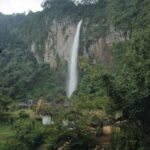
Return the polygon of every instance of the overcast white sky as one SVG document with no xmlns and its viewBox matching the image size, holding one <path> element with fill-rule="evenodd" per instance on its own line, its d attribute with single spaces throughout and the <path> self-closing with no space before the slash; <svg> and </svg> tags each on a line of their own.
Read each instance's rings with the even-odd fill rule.
<svg viewBox="0 0 150 150">
<path fill-rule="evenodd" d="M 0 12 L 4 13 L 5 14 L 19 13 L 26 12 L 30 10 L 31 10 L 35 12 L 35 11 L 42 10 L 41 5 L 41 4 L 43 0 L 0 0 Z"/>
</svg>

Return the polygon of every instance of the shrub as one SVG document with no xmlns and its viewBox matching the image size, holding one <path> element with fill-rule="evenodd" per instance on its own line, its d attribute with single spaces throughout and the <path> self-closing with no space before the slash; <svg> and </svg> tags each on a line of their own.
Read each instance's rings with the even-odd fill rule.
<svg viewBox="0 0 150 150">
<path fill-rule="evenodd" d="M 24 111 L 20 111 L 19 113 L 19 117 L 22 118 L 28 118 L 30 116 Z"/>
</svg>

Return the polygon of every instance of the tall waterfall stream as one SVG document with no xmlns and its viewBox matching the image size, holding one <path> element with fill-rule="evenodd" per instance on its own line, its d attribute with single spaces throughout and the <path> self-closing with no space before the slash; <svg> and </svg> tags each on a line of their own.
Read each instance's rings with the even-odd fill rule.
<svg viewBox="0 0 150 150">
<path fill-rule="evenodd" d="M 78 23 L 77 28 L 74 39 L 73 45 L 71 51 L 71 58 L 69 64 L 69 80 L 67 94 L 68 97 L 71 97 L 72 93 L 76 90 L 78 81 L 78 70 L 77 65 L 78 53 L 79 47 L 80 31 L 82 23 L 82 20 Z"/>
</svg>

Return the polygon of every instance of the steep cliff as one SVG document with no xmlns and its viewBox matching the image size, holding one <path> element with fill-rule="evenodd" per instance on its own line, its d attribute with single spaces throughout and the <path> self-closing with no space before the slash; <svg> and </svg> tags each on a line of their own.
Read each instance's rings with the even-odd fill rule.
<svg viewBox="0 0 150 150">
<path fill-rule="evenodd" d="M 65 20 L 62 24 L 54 20 L 53 22 L 52 20 L 52 25 L 50 25 L 48 31 L 47 30 L 48 35 L 44 42 L 43 51 L 42 55 L 39 55 L 37 50 L 36 49 L 36 42 L 32 41 L 31 47 L 31 51 L 36 59 L 38 64 L 44 63 L 48 63 L 49 64 L 51 68 L 56 68 L 58 64 L 58 58 L 60 62 L 65 62 L 63 61 L 69 62 L 71 49 L 72 47 L 74 36 L 76 29 L 76 24 L 72 22 L 66 21 Z M 80 53 L 83 57 L 87 58 L 94 63 L 101 63 L 107 65 L 111 65 L 112 61 L 112 51 L 111 51 L 113 44 L 126 41 L 129 40 L 129 33 L 128 31 L 126 35 L 123 31 L 116 29 L 111 24 L 107 32 L 107 35 L 99 35 L 99 36 L 96 41 L 92 41 L 87 47 L 87 43 L 82 43 L 81 44 L 80 49 Z M 83 27 L 81 32 L 82 36 L 81 42 L 82 42 L 82 39 L 86 40 L 86 33 L 88 32 L 88 28 L 84 27 L 84 22 Z M 90 26 L 94 26 L 93 24 Z"/>
</svg>

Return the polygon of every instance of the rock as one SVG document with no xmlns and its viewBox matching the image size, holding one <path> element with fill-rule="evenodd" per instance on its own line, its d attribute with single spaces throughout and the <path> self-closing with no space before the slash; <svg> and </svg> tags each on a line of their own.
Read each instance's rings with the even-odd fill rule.
<svg viewBox="0 0 150 150">
<path fill-rule="evenodd" d="M 92 121 L 91 120 L 90 126 L 94 128 L 100 127 L 101 129 L 103 126 L 103 121 L 101 119 L 97 119 Z"/>
</svg>

